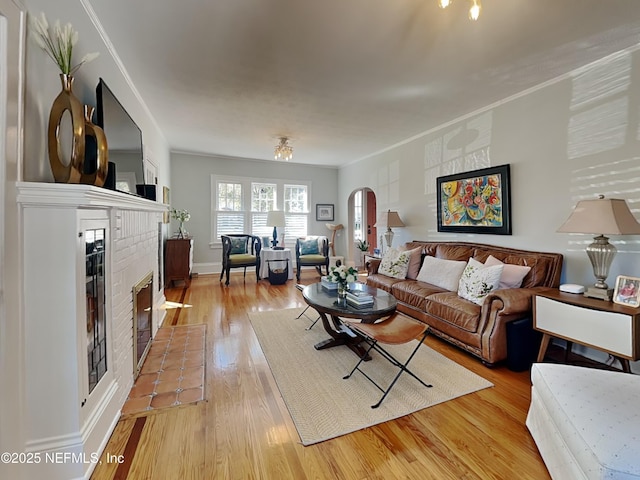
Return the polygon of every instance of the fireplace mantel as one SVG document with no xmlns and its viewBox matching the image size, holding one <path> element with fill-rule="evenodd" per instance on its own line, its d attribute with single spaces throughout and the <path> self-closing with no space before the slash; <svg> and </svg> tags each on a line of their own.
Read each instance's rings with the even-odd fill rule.
<svg viewBox="0 0 640 480">
<path fill-rule="evenodd" d="M 110 208 L 154 212 L 163 212 L 168 210 L 168 206 L 142 197 L 94 186 L 78 184 L 44 183 L 34 182 L 16 182 L 17 202 L 22 205 L 59 206 L 92 208 Z"/>
</svg>

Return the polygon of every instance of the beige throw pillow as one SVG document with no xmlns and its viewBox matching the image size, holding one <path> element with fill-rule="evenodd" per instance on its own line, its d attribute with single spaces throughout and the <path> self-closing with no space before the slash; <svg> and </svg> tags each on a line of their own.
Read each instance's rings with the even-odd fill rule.
<svg viewBox="0 0 640 480">
<path fill-rule="evenodd" d="M 422 253 L 422 248 L 420 247 L 414 248 L 416 249 L 407 250 L 405 246 L 401 246 L 398 250 L 406 252 L 410 255 L 409 263 L 407 271 L 406 278 L 416 280 L 420 270 Z"/>
<path fill-rule="evenodd" d="M 459 281 L 458 294 L 461 297 L 477 304 L 482 305 L 486 296 L 490 293 L 498 289 L 504 265 L 487 266 L 479 262 L 472 258 L 470 258 L 468 263 L 463 272 Z"/>
<path fill-rule="evenodd" d="M 458 290 L 458 284 L 463 271 L 468 263 L 464 261 L 459 261 L 442 259 L 431 256 L 426 256 L 416 280 L 422 281 L 447 290 L 455 292 Z"/>
<path fill-rule="evenodd" d="M 401 279 L 405 279 L 406 277 L 410 256 L 408 252 L 402 252 L 392 247 L 385 252 L 378 270 L 378 273 L 394 278 Z"/>
<path fill-rule="evenodd" d="M 492 255 L 490 255 L 485 262 L 484 265 L 489 266 L 504 265 L 504 267 L 498 288 L 502 289 L 511 288 L 517 288 L 521 287 L 524 278 L 532 268 L 529 266 L 523 266 L 503 263 Z"/>
</svg>

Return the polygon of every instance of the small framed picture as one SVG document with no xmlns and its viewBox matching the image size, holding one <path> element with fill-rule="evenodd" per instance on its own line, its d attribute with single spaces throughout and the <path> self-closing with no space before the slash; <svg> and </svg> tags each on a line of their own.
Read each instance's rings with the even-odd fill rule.
<svg viewBox="0 0 640 480">
<path fill-rule="evenodd" d="M 613 301 L 616 303 L 632 307 L 640 307 L 640 278 L 621 275 L 617 277 L 615 287 Z"/>
<path fill-rule="evenodd" d="M 316 221 L 334 221 L 334 204 L 316 204 Z"/>
</svg>

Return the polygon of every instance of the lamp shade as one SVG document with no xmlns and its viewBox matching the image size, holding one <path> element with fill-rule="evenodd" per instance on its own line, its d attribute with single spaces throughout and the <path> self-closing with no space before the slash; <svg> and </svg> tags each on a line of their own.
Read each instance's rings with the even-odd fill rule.
<svg viewBox="0 0 640 480">
<path fill-rule="evenodd" d="M 405 227 L 405 225 L 401 219 L 396 211 L 392 211 L 388 210 L 387 212 L 383 212 L 378 218 L 377 223 L 376 221 L 375 227 L 384 227 L 388 228 L 401 227 Z"/>
<path fill-rule="evenodd" d="M 567 233 L 576 233 L 610 235 L 629 235 L 640 234 L 640 225 L 635 218 L 629 209 L 625 200 L 621 199 L 607 199 L 601 196 L 597 199 L 591 200 L 583 200 L 578 203 L 569 217 L 565 222 L 557 231 Z"/>
<path fill-rule="evenodd" d="M 283 211 L 269 211 L 267 217 L 267 226 L 280 227 L 285 227 L 285 216 Z"/>
</svg>

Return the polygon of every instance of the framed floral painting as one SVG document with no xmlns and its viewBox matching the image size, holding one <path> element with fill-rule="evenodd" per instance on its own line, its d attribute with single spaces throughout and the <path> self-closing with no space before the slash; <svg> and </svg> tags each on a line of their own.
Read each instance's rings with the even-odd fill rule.
<svg viewBox="0 0 640 480">
<path fill-rule="evenodd" d="M 511 235 L 510 188 L 510 165 L 501 165 L 437 178 L 437 231 L 442 232 Z"/>
</svg>

